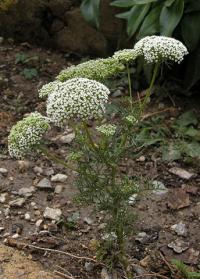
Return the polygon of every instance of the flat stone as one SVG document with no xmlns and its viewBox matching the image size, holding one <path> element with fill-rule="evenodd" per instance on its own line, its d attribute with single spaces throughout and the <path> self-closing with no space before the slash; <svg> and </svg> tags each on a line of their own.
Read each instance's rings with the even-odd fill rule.
<svg viewBox="0 0 200 279">
<path fill-rule="evenodd" d="M 24 187 L 19 189 L 18 194 L 21 196 L 28 197 L 32 196 L 32 193 L 35 192 L 35 188 L 32 186 L 30 187 Z"/>
<path fill-rule="evenodd" d="M 149 237 L 146 232 L 141 232 L 139 233 L 138 234 L 136 238 L 134 239 L 142 244 L 144 244 L 148 242 L 149 241 Z"/>
<path fill-rule="evenodd" d="M 4 211 L 4 213 L 5 217 L 9 216 L 10 212 L 10 209 L 8 208 L 7 207 Z"/>
<path fill-rule="evenodd" d="M 43 174 L 44 170 L 40 167 L 39 166 L 35 166 L 33 169 L 34 173 L 39 174 Z"/>
<path fill-rule="evenodd" d="M 59 139 L 60 142 L 64 144 L 69 144 L 73 141 L 75 137 L 75 133 L 71 133 L 69 134 L 60 136 Z"/>
<path fill-rule="evenodd" d="M 4 227 L 0 227 L 0 233 L 4 231 L 6 229 Z"/>
<path fill-rule="evenodd" d="M 186 236 L 187 234 L 187 229 L 185 224 L 181 222 L 179 222 L 179 223 L 172 226 L 171 227 L 172 230 L 175 231 L 178 236 Z"/>
<path fill-rule="evenodd" d="M 52 190 L 53 188 L 49 179 L 45 178 L 44 178 L 41 180 L 40 181 L 37 185 L 37 188 L 44 190 Z"/>
<path fill-rule="evenodd" d="M 113 279 L 112 275 L 110 274 L 106 268 L 103 268 L 101 272 L 101 279 Z"/>
<path fill-rule="evenodd" d="M 58 174 L 55 175 L 51 177 L 51 181 L 54 182 L 65 182 L 67 180 L 68 176 L 67 175 L 58 173 Z"/>
<path fill-rule="evenodd" d="M 146 158 L 145 156 L 141 156 L 135 161 L 141 162 L 145 162 Z"/>
<path fill-rule="evenodd" d="M 162 182 L 155 180 L 152 184 L 154 188 L 153 193 L 156 195 L 160 196 L 165 194 L 169 191 L 168 190 Z"/>
<path fill-rule="evenodd" d="M 53 220 L 58 221 L 59 221 L 62 214 L 62 211 L 60 209 L 56 209 L 47 207 L 46 208 L 43 215 L 44 217 L 44 218 Z"/>
<path fill-rule="evenodd" d="M 179 254 L 185 251 L 189 248 L 189 243 L 187 242 L 181 241 L 183 240 L 176 239 L 176 240 L 168 244 L 168 247 L 172 249 L 173 249 L 173 251 Z"/>
<path fill-rule="evenodd" d="M 25 202 L 25 198 L 18 198 L 14 200 L 9 202 L 9 205 L 12 207 L 21 207 Z"/>
<path fill-rule="evenodd" d="M 8 171 L 6 168 L 0 168 L 0 173 L 4 175 L 7 175 Z"/>
<path fill-rule="evenodd" d="M 7 193 L 2 193 L 0 196 L 0 203 L 5 203 L 6 199 Z"/>
<path fill-rule="evenodd" d="M 86 216 L 83 220 L 86 224 L 91 225 L 93 224 L 93 220 L 91 218 L 87 217 Z"/>
<path fill-rule="evenodd" d="M 188 172 L 188 171 L 181 168 L 176 167 L 172 167 L 174 168 L 169 169 L 169 172 L 178 176 L 183 179 L 189 180 L 190 179 L 196 175 L 193 173 Z"/>
<path fill-rule="evenodd" d="M 25 220 L 30 220 L 31 218 L 30 214 L 28 213 L 27 212 L 24 216 Z"/>
<path fill-rule="evenodd" d="M 43 222 L 43 221 L 44 220 L 40 219 L 38 220 L 37 220 L 35 224 L 37 228 L 38 227 L 39 228 Z"/>
<path fill-rule="evenodd" d="M 15 239 L 19 238 L 21 236 L 17 233 L 13 235 L 12 238 Z"/>
<path fill-rule="evenodd" d="M 44 170 L 44 174 L 47 176 L 50 176 L 54 174 L 55 173 L 53 168 L 49 168 Z"/>
<path fill-rule="evenodd" d="M 57 194 L 60 194 L 63 190 L 63 185 L 58 185 L 55 187 L 55 191 L 53 191 Z"/>
<path fill-rule="evenodd" d="M 91 272 L 94 268 L 94 264 L 90 262 L 86 262 L 85 264 L 85 268 L 87 272 Z"/>
</svg>

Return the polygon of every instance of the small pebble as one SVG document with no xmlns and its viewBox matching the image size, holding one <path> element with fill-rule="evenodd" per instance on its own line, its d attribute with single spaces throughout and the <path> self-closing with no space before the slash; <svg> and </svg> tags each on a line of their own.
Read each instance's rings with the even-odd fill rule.
<svg viewBox="0 0 200 279">
<path fill-rule="evenodd" d="M 20 235 L 17 233 L 13 235 L 12 238 L 15 239 L 19 238 Z"/>
<path fill-rule="evenodd" d="M 53 191 L 57 194 L 60 194 L 63 190 L 63 185 L 58 185 L 55 187 L 55 191 Z"/>
<path fill-rule="evenodd" d="M 38 220 L 37 220 L 35 224 L 37 228 L 38 226 L 38 229 L 41 225 L 43 221 L 44 220 L 40 219 Z"/>
<path fill-rule="evenodd" d="M 51 177 L 51 181 L 54 182 L 65 182 L 67 180 L 68 176 L 67 175 L 58 173 L 58 174 L 55 175 Z"/>
<path fill-rule="evenodd" d="M 4 175 L 7 175 L 8 171 L 6 168 L 0 168 L 0 173 Z"/>
<path fill-rule="evenodd" d="M 30 214 L 28 213 L 27 212 L 24 216 L 25 220 L 30 220 L 31 218 Z"/>
</svg>

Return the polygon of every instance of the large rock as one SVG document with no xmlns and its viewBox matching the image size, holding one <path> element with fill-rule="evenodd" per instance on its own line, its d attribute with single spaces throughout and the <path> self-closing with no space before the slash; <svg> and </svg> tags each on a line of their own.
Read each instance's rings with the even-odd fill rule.
<svg viewBox="0 0 200 279">
<path fill-rule="evenodd" d="M 73 0 L 50 0 L 48 5 L 50 9 L 52 14 L 57 17 L 61 17 L 66 11 L 70 9 L 73 3 Z"/>
<path fill-rule="evenodd" d="M 100 31 L 105 37 L 108 41 L 109 49 L 116 49 L 120 37 L 122 40 L 122 34 L 125 38 L 125 32 L 122 32 L 124 27 L 123 28 L 123 23 L 124 21 L 116 17 L 116 14 L 122 12 L 119 8 L 113 7 L 110 6 L 110 0 L 103 0 L 102 2 L 101 0 L 100 11 Z"/>
<path fill-rule="evenodd" d="M 53 39 L 56 47 L 64 51 L 69 50 L 80 53 L 90 54 L 105 55 L 107 51 L 107 41 L 102 33 L 91 26 L 87 23 L 83 17 L 79 8 L 77 8 L 65 13 L 65 21 L 67 26 L 62 30 L 60 32 L 56 33 Z"/>
</svg>

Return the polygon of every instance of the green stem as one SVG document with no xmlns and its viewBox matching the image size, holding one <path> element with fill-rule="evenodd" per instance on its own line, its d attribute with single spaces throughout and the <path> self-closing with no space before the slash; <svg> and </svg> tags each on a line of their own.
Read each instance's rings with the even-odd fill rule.
<svg viewBox="0 0 200 279">
<path fill-rule="evenodd" d="M 129 93 L 130 101 L 131 113 L 133 111 L 133 107 L 132 96 L 132 90 L 131 79 L 129 65 L 127 62 L 126 66 L 127 68 L 128 81 L 129 89 Z"/>
<path fill-rule="evenodd" d="M 160 63 L 158 62 L 157 62 L 154 69 L 152 77 L 149 88 L 148 89 L 142 105 L 141 108 L 142 112 L 145 108 L 149 97 L 150 97 L 153 86 L 154 85 L 157 74 L 159 67 Z"/>
<path fill-rule="evenodd" d="M 39 146 L 38 149 L 51 160 L 52 160 L 57 163 L 62 165 L 67 168 L 73 171 L 78 172 L 74 167 L 66 163 L 65 161 L 58 157 L 54 154 L 50 153 L 50 151 L 43 146 Z"/>
<path fill-rule="evenodd" d="M 84 130 L 87 136 L 89 142 L 94 151 L 97 151 L 97 147 L 94 142 L 91 135 L 89 130 L 87 126 L 87 123 L 84 122 L 83 125 Z"/>
</svg>

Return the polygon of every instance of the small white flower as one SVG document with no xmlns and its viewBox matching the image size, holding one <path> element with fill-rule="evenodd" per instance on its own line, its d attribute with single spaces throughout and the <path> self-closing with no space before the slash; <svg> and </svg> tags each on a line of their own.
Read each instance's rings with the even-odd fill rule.
<svg viewBox="0 0 200 279">
<path fill-rule="evenodd" d="M 113 58 L 120 61 L 120 62 L 125 63 L 129 63 L 133 61 L 137 58 L 137 52 L 133 49 L 122 49 L 124 50 L 120 50 L 114 53 Z"/>
<path fill-rule="evenodd" d="M 107 136 L 111 136 L 115 134 L 116 130 L 116 126 L 111 124 L 103 124 L 103 125 L 96 127 L 96 130 L 101 133 Z"/>
<path fill-rule="evenodd" d="M 83 78 L 74 78 L 62 83 L 56 90 L 49 95 L 47 101 L 47 114 L 50 119 L 57 125 L 61 125 L 67 120 L 73 119 L 86 120 L 94 118 L 96 119 L 101 117 L 105 111 L 105 105 L 108 100 L 108 96 L 110 93 L 109 89 L 104 85 L 96 81 Z"/>
<path fill-rule="evenodd" d="M 42 87 L 39 91 L 39 97 L 42 98 L 48 96 L 50 94 L 55 90 L 57 90 L 57 88 L 61 83 L 61 82 L 56 80 L 56 81 L 51 82 L 42 86 Z"/>
<path fill-rule="evenodd" d="M 33 113 L 32 113 L 19 122 L 14 126 L 12 128 L 9 135 L 8 140 L 8 149 L 11 156 L 12 157 L 19 158 L 23 158 L 28 154 L 29 154 L 32 149 L 40 143 L 43 136 L 50 128 L 49 121 L 49 119 L 48 119 L 37 112 Z"/>
<path fill-rule="evenodd" d="M 146 62 L 149 63 L 163 62 L 169 60 L 169 61 L 173 61 L 179 63 L 183 60 L 184 56 L 188 54 L 187 48 L 179 41 L 173 38 L 162 36 L 147 36 L 139 41 L 135 44 L 134 49 L 138 57 L 139 56 L 143 56 Z"/>
</svg>

